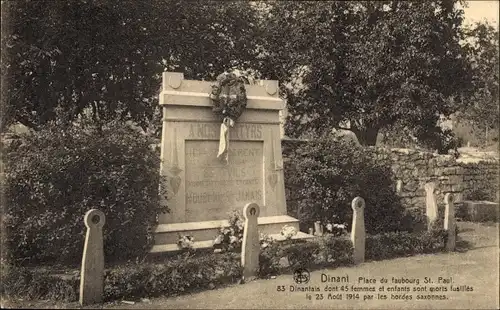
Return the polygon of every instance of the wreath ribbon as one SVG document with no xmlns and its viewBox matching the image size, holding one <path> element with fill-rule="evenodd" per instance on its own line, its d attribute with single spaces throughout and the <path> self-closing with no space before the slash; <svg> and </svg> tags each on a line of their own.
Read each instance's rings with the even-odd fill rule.
<svg viewBox="0 0 500 310">
<path fill-rule="evenodd" d="M 219 149 L 217 157 L 217 158 L 222 159 L 227 162 L 228 160 L 229 137 L 229 128 L 233 127 L 234 126 L 234 122 L 231 118 L 227 117 L 223 120 L 220 130 Z"/>
<path fill-rule="evenodd" d="M 234 127 L 235 121 L 243 112 L 246 106 L 246 92 L 243 80 L 232 73 L 228 74 L 224 73 L 217 78 L 218 84 L 213 86 L 212 87 L 212 91 L 209 97 L 213 105 L 213 111 L 222 118 L 222 123 L 220 129 L 219 148 L 217 158 L 223 160 L 227 163 L 228 161 L 229 135 L 230 128 Z M 235 95 L 230 95 L 230 88 L 231 88 L 238 93 Z M 226 94 L 221 94 L 223 89 Z"/>
</svg>

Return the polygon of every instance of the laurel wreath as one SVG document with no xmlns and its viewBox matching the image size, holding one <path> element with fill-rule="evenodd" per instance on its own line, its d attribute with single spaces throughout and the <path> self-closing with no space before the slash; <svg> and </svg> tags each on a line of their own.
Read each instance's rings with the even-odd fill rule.
<svg viewBox="0 0 500 310">
<path fill-rule="evenodd" d="M 230 73 L 223 73 L 217 77 L 217 84 L 212 86 L 212 90 L 209 97 L 212 105 L 213 105 L 213 112 L 219 116 L 223 120 L 229 118 L 235 122 L 241 115 L 245 109 L 247 104 L 247 99 L 245 85 L 245 79 L 243 76 L 239 76 L 232 72 Z"/>
</svg>

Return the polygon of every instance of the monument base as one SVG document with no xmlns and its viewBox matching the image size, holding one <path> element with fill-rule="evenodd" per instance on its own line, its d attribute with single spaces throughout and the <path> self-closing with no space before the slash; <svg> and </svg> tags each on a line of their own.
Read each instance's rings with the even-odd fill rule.
<svg viewBox="0 0 500 310">
<path fill-rule="evenodd" d="M 193 248 L 198 249 L 204 249 L 213 247 L 213 242 L 219 233 L 219 227 L 229 227 L 228 220 L 218 220 L 216 221 L 210 221 L 166 224 L 161 224 L 156 227 L 154 234 L 155 244 L 150 251 L 150 253 L 174 252 L 180 250 L 177 244 L 180 235 L 189 235 L 195 238 Z M 259 232 L 268 235 L 279 242 L 285 239 L 280 233 L 283 226 L 288 225 L 293 227 L 299 232 L 292 239 L 305 239 L 315 237 L 299 231 L 299 221 L 291 216 L 283 215 L 278 216 L 258 217 L 258 224 Z"/>
</svg>

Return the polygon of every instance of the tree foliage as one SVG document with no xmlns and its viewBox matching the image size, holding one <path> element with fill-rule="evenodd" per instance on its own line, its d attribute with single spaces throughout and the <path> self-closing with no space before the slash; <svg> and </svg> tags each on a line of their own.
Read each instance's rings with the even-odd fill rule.
<svg viewBox="0 0 500 310">
<path fill-rule="evenodd" d="M 17 0 L 13 1 L 2 1 L 2 99 L 3 111 L 2 128 L 16 121 L 35 129 L 52 120 L 69 123 L 85 110 L 90 110 L 95 122 L 103 123 L 112 119 L 133 120 L 145 127 L 153 117 L 157 102 L 157 93 L 160 86 L 161 74 L 164 70 L 183 72 L 188 79 L 214 79 L 217 75 L 232 66 L 245 67 L 247 62 L 253 59 L 256 49 L 252 42 L 256 28 L 254 13 L 247 2 L 194 1 L 158 0 L 145 1 L 127 0 L 90 0 L 44 1 Z"/>
<path fill-rule="evenodd" d="M 463 18 L 463 12 L 454 6 L 457 1 L 445 0 L 428 2 L 412 1 L 387 1 L 365 2 L 350 1 L 320 2 L 275 2 L 270 5 L 268 17 L 270 21 L 266 40 L 269 64 L 279 69 L 268 68 L 265 73 L 285 81 L 299 78 L 301 87 L 287 93 L 288 114 L 286 133 L 291 136 L 299 136 L 303 133 L 312 131 L 322 134 L 348 123 L 362 144 L 374 145 L 378 131 L 399 121 L 412 128 L 421 129 L 435 129 L 440 114 L 449 115 L 457 109 L 457 102 L 468 91 L 471 78 L 466 57 L 459 43 L 463 36 L 460 26 Z"/>
<path fill-rule="evenodd" d="M 465 107 L 463 113 L 462 117 L 471 122 L 476 127 L 483 130 L 488 129 L 499 129 L 499 78 L 498 74 L 499 70 L 499 34 L 498 30 L 488 23 L 477 23 L 467 28 L 467 42 L 465 45 L 474 74 L 474 92 L 469 99 L 471 104 Z"/>
<path fill-rule="evenodd" d="M 459 0 L 409 1 L 270 1 L 260 2 L 238 1 L 190 1 L 189 5 L 179 0 L 123 1 L 107 0 L 31 1 L 21 0 L 2 2 L 2 107 L 2 127 L 17 121 L 35 129 L 53 119 L 65 124 L 70 123 L 85 111 L 90 111 L 95 122 L 104 123 L 113 119 L 132 120 L 146 128 L 158 120 L 157 95 L 163 70 L 184 72 L 186 78 L 214 80 L 217 75 L 231 68 L 253 69 L 258 78 L 278 79 L 289 110 L 286 132 L 291 137 L 305 133 L 322 134 L 335 128 L 350 127 L 362 144 L 374 144 L 379 131 L 398 123 L 403 127 L 408 128 L 421 140 L 436 144 L 435 140 L 447 135 L 436 124 L 441 115 L 449 115 L 462 106 L 471 89 L 473 72 L 470 68 L 471 59 L 485 59 L 476 52 L 474 57 L 466 57 L 467 49 L 461 48 L 463 11 L 456 6 Z M 493 87 L 487 86 L 488 91 L 476 96 L 491 96 Z M 476 60 L 478 69 L 489 65 L 485 61 Z"/>
</svg>

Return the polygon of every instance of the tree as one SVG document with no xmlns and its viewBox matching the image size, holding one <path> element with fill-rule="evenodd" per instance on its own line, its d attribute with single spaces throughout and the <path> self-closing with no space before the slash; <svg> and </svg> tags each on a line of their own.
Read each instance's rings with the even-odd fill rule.
<svg viewBox="0 0 500 310">
<path fill-rule="evenodd" d="M 183 72 L 188 79 L 214 79 L 217 74 L 232 67 L 246 67 L 257 52 L 252 42 L 256 29 L 253 7 L 247 2 L 194 1 L 187 4 L 181 1 L 169 0 L 138 1 L 134 0 L 90 0 L 44 1 L 17 0 L 13 1 L 2 1 L 2 128 L 14 122 L 19 122 L 34 129 L 48 122 L 56 120 L 61 123 L 70 123 L 86 110 L 90 110 L 95 123 L 107 122 L 112 119 L 133 120 L 145 128 L 153 117 L 158 101 L 158 92 L 161 82 L 161 73 L 165 70 Z"/>
<path fill-rule="evenodd" d="M 469 99 L 470 105 L 465 106 L 460 117 L 464 121 L 470 122 L 475 128 L 480 129 L 482 133 L 490 131 L 497 131 L 499 127 L 499 79 L 498 75 L 499 69 L 499 31 L 488 23 L 476 23 L 466 29 L 467 40 L 465 46 L 474 74 L 474 91 Z"/>
<path fill-rule="evenodd" d="M 455 7 L 457 1 L 444 0 L 430 2 L 398 1 L 355 2 L 351 1 L 319 2 L 272 2 L 268 8 L 268 29 L 265 42 L 267 54 L 262 71 L 265 76 L 278 79 L 283 82 L 299 81 L 302 86 L 293 91 L 284 89 L 289 113 L 285 129 L 288 136 L 297 137 L 309 131 L 321 135 L 335 129 L 342 129 L 348 123 L 362 145 L 374 145 L 379 131 L 399 122 L 416 131 L 421 136 L 430 131 L 438 131 L 436 124 L 441 114 L 449 115 L 458 109 L 458 104 L 470 89 L 471 74 L 464 52 L 459 43 L 463 36 L 461 29 L 463 11 Z"/>
</svg>

